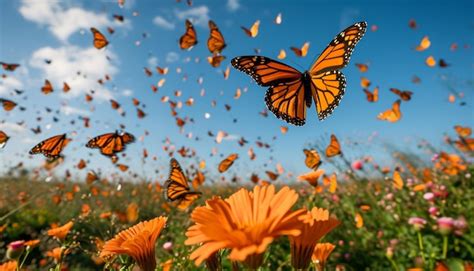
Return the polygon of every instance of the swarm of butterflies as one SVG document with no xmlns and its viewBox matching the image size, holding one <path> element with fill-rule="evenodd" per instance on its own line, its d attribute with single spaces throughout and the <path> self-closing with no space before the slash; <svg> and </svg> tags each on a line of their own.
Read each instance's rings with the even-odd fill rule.
<svg viewBox="0 0 474 271">
<path fill-rule="evenodd" d="M 346 89 L 346 79 L 341 70 L 348 65 L 354 49 L 367 31 L 367 22 L 358 22 L 348 27 L 335 36 L 316 59 L 308 70 L 302 72 L 286 64 L 268 57 L 259 55 L 260 51 L 256 50 L 257 55 L 238 56 L 231 59 L 231 66 L 249 76 L 259 85 L 267 88 L 264 98 L 267 109 L 280 119 L 292 125 L 300 126 L 306 124 L 306 107 L 310 108 L 314 102 L 318 119 L 323 120 L 330 116 L 341 101 Z M 169 176 L 165 184 L 165 198 L 176 203 L 178 208 L 185 210 L 202 194 L 196 190 L 204 181 L 204 174 L 198 169 L 192 181 L 187 177 L 176 158 L 171 158 Z M 135 136 L 125 131 L 117 131 L 93 137 L 84 145 L 88 148 L 97 149 L 122 171 L 128 171 L 128 166 L 119 162 L 119 153 L 123 156 L 127 145 L 136 141 Z M 327 176 L 320 167 L 322 161 L 319 152 L 313 149 L 304 149 L 306 167 L 314 171 L 300 176 L 300 179 L 307 181 L 317 189 L 322 189 L 318 184 L 319 177 L 323 177 L 323 183 L 333 192 L 337 187 L 337 178 L 335 174 Z M 53 168 L 64 159 L 61 153 L 71 140 L 66 134 L 60 134 L 41 141 L 30 150 L 29 154 L 43 154 L 48 160 L 48 166 Z M 210 65 L 216 69 L 227 58 L 222 54 L 227 45 L 223 35 L 214 21 L 208 20 L 209 32 L 207 47 L 211 55 L 206 58 Z M 390 88 L 391 92 L 398 96 L 391 109 L 379 114 L 378 119 L 396 123 L 402 116 L 400 109 L 401 102 L 411 101 L 413 91 Z M 184 50 L 191 50 L 198 45 L 197 33 L 191 20 L 186 19 L 185 24 L 185 32 L 179 39 L 179 49 Z M 453 143 L 464 149 L 474 150 L 474 139 L 470 138 L 471 134 L 469 127 L 455 127 L 460 139 Z M 182 129 L 188 123 L 194 122 L 193 118 L 178 116 L 176 109 L 182 106 L 181 102 L 172 101 L 166 95 L 161 101 L 169 103 L 172 116 L 176 118 L 176 125 Z M 330 138 L 330 143 L 324 152 L 327 158 L 338 156 L 344 158 L 339 141 L 333 133 Z M 177 151 L 170 139 L 166 139 L 164 149 L 171 157 L 175 151 L 183 157 L 193 157 L 196 151 L 184 146 Z M 98 29 L 91 27 L 94 47 L 101 51 L 110 44 L 108 38 Z M 361 77 L 361 84 L 368 102 L 378 102 L 379 87 L 370 91 L 371 81 L 365 77 Z M 219 163 L 217 170 L 221 173 L 226 172 L 240 156 L 236 153 L 231 153 Z M 256 38 L 259 32 L 260 21 L 258 19 L 251 27 L 240 27 L 249 38 Z M 299 57 L 306 57 L 310 43 L 305 41 L 301 48 L 293 47 L 289 48 Z M 136 108 L 138 118 L 143 118 L 147 115 L 144 110 L 145 106 L 142 102 L 134 98 L 133 103 Z M 4 111 L 10 111 L 17 107 L 17 103 L 8 99 L 0 98 Z M 268 170 L 264 173 L 274 182 L 284 170 L 278 163 L 276 172 Z M 53 84 L 46 78 L 40 92 L 46 95 L 54 92 Z M 414 50 L 423 51 L 430 47 L 430 39 L 426 36 Z M 207 135 L 215 137 L 218 144 L 229 135 L 225 131 L 219 131 L 216 136 L 210 130 Z M 5 71 L 13 72 L 20 66 L 19 64 L 0 62 Z M 111 107 L 124 117 L 125 112 L 117 101 L 110 99 Z M 5 147 L 10 137 L 4 132 L 0 130 L 0 148 Z M 404 186 L 399 173 L 395 172 L 393 178 L 395 187 Z M 163 78 L 150 88 L 155 93 L 165 84 L 166 80 Z M 368 71 L 370 65 L 357 63 L 356 66 L 362 74 Z M 91 171 L 87 174 L 87 183 L 98 179 L 97 174 Z M 168 67 L 156 67 L 156 72 L 160 75 L 167 75 Z M 266 183 L 254 173 L 250 180 L 255 183 Z M 431 67 L 436 65 L 435 59 L 431 56 L 426 59 L 426 64 Z M 259 140 L 255 144 L 260 148 L 270 148 L 269 144 Z M 286 58 L 286 52 L 282 48 L 277 57 L 280 61 Z M 65 81 L 61 89 L 66 93 L 71 90 L 70 85 Z M 277 25 L 282 23 L 282 14 L 278 13 L 274 21 Z M 248 152 L 251 161 L 257 156 L 251 147 Z M 108 74 L 97 82 L 103 84 L 111 79 Z M 76 168 L 86 168 L 86 162 L 82 158 Z M 145 67 L 144 71 L 147 77 L 153 76 L 153 71 Z M 124 22 L 124 16 L 115 14 L 114 19 L 120 22 Z M 236 91 L 234 99 L 238 99 L 246 89 Z M 248 141 L 243 137 L 237 142 L 243 147 Z M 443 67 L 450 66 L 441 58 L 438 66 Z M 184 103 L 190 107 L 195 101 L 191 97 Z M 89 127 L 89 118 L 83 117 L 84 127 Z M 92 93 L 86 95 L 86 101 L 90 103 L 93 99 Z M 224 73 L 225 80 L 229 77 L 230 71 L 228 67 Z M 281 131 L 284 135 L 288 130 L 288 126 L 282 126 Z M 31 130 L 36 133 L 42 132 L 39 126 Z M 416 29 L 416 22 L 410 21 L 409 26 Z M 148 157 L 148 152 L 145 148 L 142 153 L 144 158 Z M 107 32 L 113 35 L 114 29 L 108 27 Z M 265 117 L 269 115 L 265 110 L 259 113 Z M 230 111 L 232 106 L 225 104 L 226 111 Z M 181 91 L 176 90 L 175 97 L 181 96 Z M 412 81 L 417 83 L 421 80 L 416 77 Z M 373 25 L 371 31 L 376 31 L 377 27 Z M 201 76 L 197 83 L 202 84 Z M 123 7 L 124 1 L 118 1 Z M 193 183 L 193 192 L 189 183 Z M 45 60 L 48 65 L 52 60 Z M 187 5 L 193 5 L 190 0 Z M 15 90 L 20 95 L 21 90 Z M 26 110 L 20 106 L 19 110 Z M 178 67 L 177 72 L 182 72 Z"/>
</svg>

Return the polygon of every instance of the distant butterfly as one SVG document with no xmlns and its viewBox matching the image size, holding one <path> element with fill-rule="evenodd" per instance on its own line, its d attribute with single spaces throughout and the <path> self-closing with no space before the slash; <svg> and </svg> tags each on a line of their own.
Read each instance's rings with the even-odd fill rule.
<svg viewBox="0 0 474 271">
<path fill-rule="evenodd" d="M 461 137 L 469 137 L 472 133 L 472 129 L 469 127 L 464 127 L 459 125 L 455 125 L 454 128 L 457 134 Z"/>
<path fill-rule="evenodd" d="M 393 103 L 392 108 L 385 111 L 381 113 L 376 117 L 381 120 L 385 120 L 391 122 L 396 122 L 400 119 L 402 114 L 401 115 L 400 106 L 401 100 L 398 100 Z"/>
<path fill-rule="evenodd" d="M 4 110 L 6 111 L 10 111 L 14 109 L 17 105 L 17 103 L 13 102 L 13 101 L 1 98 L 0 99 L 0 103 L 1 103 Z"/>
<path fill-rule="evenodd" d="M 367 101 L 372 102 L 377 102 L 378 100 L 378 94 L 379 88 L 377 87 L 375 88 L 374 88 L 373 92 L 368 91 L 370 90 L 364 88 L 363 90 L 366 95 Z"/>
<path fill-rule="evenodd" d="M 305 165 L 309 168 L 315 170 L 317 170 L 321 164 L 321 158 L 319 154 L 316 150 L 312 150 L 304 149 L 303 151 L 306 157 L 305 160 Z"/>
<path fill-rule="evenodd" d="M 213 56 L 209 56 L 208 59 L 209 64 L 213 67 L 219 67 L 221 63 L 226 57 L 221 55 L 215 55 Z"/>
<path fill-rule="evenodd" d="M 307 54 L 309 47 L 310 43 L 309 42 L 305 42 L 301 48 L 302 49 L 295 47 L 290 47 L 290 49 L 294 52 L 296 56 L 301 57 L 305 57 Z"/>
<path fill-rule="evenodd" d="M 208 39 L 207 44 L 209 51 L 213 54 L 221 53 L 221 52 L 226 46 L 226 44 L 224 38 L 222 34 L 219 30 L 216 24 L 211 20 L 208 22 L 210 30 L 210 35 Z"/>
<path fill-rule="evenodd" d="M 270 180 L 275 181 L 279 176 L 280 175 L 272 171 L 265 171 L 265 172 L 269 178 Z"/>
<path fill-rule="evenodd" d="M 319 178 L 326 172 L 322 169 L 317 169 L 316 171 L 312 171 L 308 173 L 298 176 L 298 179 L 306 181 L 312 186 L 316 188 L 317 186 L 318 188 L 318 182 Z"/>
<path fill-rule="evenodd" d="M 390 91 L 399 96 L 403 101 L 407 101 L 411 100 L 411 95 L 412 97 L 413 92 L 409 91 L 402 91 L 398 89 L 394 88 L 390 88 Z"/>
<path fill-rule="evenodd" d="M 3 149 L 8 141 L 10 137 L 4 132 L 2 131 L 0 131 L 0 149 Z"/>
<path fill-rule="evenodd" d="M 93 34 L 93 44 L 95 48 L 100 49 L 101 49 L 107 46 L 109 43 L 106 37 L 99 31 L 96 28 L 92 27 L 90 29 Z"/>
<path fill-rule="evenodd" d="M 234 153 L 232 154 L 231 154 L 226 158 L 219 163 L 218 167 L 218 171 L 221 173 L 222 173 L 228 170 L 233 164 L 236 159 L 238 159 L 238 154 Z"/>
<path fill-rule="evenodd" d="M 99 148 L 103 155 L 108 156 L 114 157 L 116 154 L 125 150 L 127 144 L 129 144 L 135 141 L 135 137 L 131 134 L 125 132 L 120 134 L 117 130 L 115 133 L 108 133 L 92 138 L 86 145 L 86 147 L 91 148 Z"/>
<path fill-rule="evenodd" d="M 168 180 L 165 182 L 164 187 L 165 188 L 164 193 L 165 198 L 169 201 L 178 201 L 178 208 L 183 210 L 188 208 L 193 202 L 201 196 L 201 192 L 191 192 L 190 189 L 187 177 L 185 176 L 181 167 L 176 159 L 170 159 L 170 171 Z"/>
<path fill-rule="evenodd" d="M 42 94 L 43 92 L 46 96 L 47 95 L 52 92 L 54 91 L 53 87 L 49 80 L 45 80 L 45 82 L 42 88 L 41 87 Z"/>
<path fill-rule="evenodd" d="M 186 30 L 184 34 L 180 37 L 179 44 L 180 48 L 184 50 L 189 50 L 198 43 L 197 38 L 196 32 L 194 28 L 192 23 L 188 20 L 187 19 L 185 23 L 186 27 Z"/>
<path fill-rule="evenodd" d="M 60 134 L 62 135 L 57 135 L 49 138 L 41 142 L 34 147 L 29 151 L 29 154 L 34 155 L 32 154 L 37 154 L 41 153 L 42 154 L 46 157 L 50 159 L 56 159 L 60 157 L 62 151 L 70 141 L 71 140 L 66 137 L 66 134 Z"/>
<path fill-rule="evenodd" d="M 269 87 L 265 99 L 268 108 L 278 117 L 291 124 L 304 126 L 306 117 L 306 107 L 310 107 L 314 99 L 318 116 L 321 121 L 329 116 L 338 105 L 345 91 L 346 81 L 344 76 L 339 70 L 346 66 L 354 48 L 366 31 L 367 22 L 359 22 L 349 27 L 336 36 L 318 58 L 309 70 L 303 73 L 285 64 L 266 57 L 256 56 L 243 56 L 234 58 L 231 62 L 235 68 L 248 74 L 260 85 Z"/>
<path fill-rule="evenodd" d="M 403 179 L 402 179 L 400 174 L 399 171 L 395 170 L 393 173 L 393 187 L 396 189 L 401 190 L 403 188 L 404 184 Z"/>
<path fill-rule="evenodd" d="M 69 92 L 71 88 L 70 87 L 65 81 L 63 84 L 63 92 L 67 93 L 68 92 Z"/>
<path fill-rule="evenodd" d="M 0 65 L 2 65 L 2 68 L 7 71 L 14 71 L 20 66 L 19 64 L 15 64 L 11 63 L 0 62 Z"/>
<path fill-rule="evenodd" d="M 358 68 L 361 73 L 364 73 L 368 71 L 368 66 L 367 64 L 363 64 L 357 63 L 355 64 L 357 68 Z"/>
<path fill-rule="evenodd" d="M 336 156 L 342 154 L 341 147 L 339 142 L 337 138 L 334 134 L 332 134 L 330 143 L 326 149 L 326 155 L 327 157 L 331 157 Z"/>
<path fill-rule="evenodd" d="M 249 30 L 248 28 L 241 26 L 241 27 L 248 36 L 254 38 L 258 35 L 260 22 L 258 19 L 250 28 Z"/>
</svg>

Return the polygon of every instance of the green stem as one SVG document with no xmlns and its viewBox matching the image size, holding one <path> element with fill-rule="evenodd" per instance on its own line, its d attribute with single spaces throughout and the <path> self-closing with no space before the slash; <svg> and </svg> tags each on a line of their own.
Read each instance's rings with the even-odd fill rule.
<svg viewBox="0 0 474 271">
<path fill-rule="evenodd" d="M 399 269 L 397 265 L 393 260 L 394 259 L 389 258 L 388 259 L 390 262 L 393 268 L 393 270 L 398 271 L 399 271 Z"/>
<path fill-rule="evenodd" d="M 420 231 L 417 232 L 418 238 L 418 240 L 420 251 L 421 256 L 423 260 L 423 264 L 427 263 L 426 262 L 424 251 L 423 242 L 422 236 Z"/>
<path fill-rule="evenodd" d="M 447 258 L 448 242 L 448 235 L 444 235 L 443 238 L 443 250 L 442 259 L 446 259 Z"/>
<path fill-rule="evenodd" d="M 21 270 L 30 252 L 30 250 L 28 247 L 26 250 L 26 253 L 23 258 L 20 264 L 17 268 L 17 270 Z"/>
</svg>

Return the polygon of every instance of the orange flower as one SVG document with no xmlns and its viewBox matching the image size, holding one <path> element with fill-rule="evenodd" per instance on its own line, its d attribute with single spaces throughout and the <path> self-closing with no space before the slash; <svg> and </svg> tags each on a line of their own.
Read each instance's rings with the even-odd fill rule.
<svg viewBox="0 0 474 271">
<path fill-rule="evenodd" d="M 72 221 L 70 221 L 62 226 L 53 228 L 49 230 L 48 229 L 47 235 L 55 237 L 61 240 L 65 239 L 65 238 L 74 224 Z"/>
<path fill-rule="evenodd" d="M 46 256 L 53 258 L 57 264 L 58 263 L 61 262 L 62 258 L 66 255 L 69 254 L 70 250 L 69 249 L 65 249 L 62 247 L 58 247 L 46 252 Z"/>
<path fill-rule="evenodd" d="M 190 227 L 186 233 L 187 238 L 185 245 L 203 244 L 190 255 L 190 259 L 195 261 L 195 265 L 199 265 L 205 260 L 220 249 L 226 248 L 231 249 L 229 259 L 235 261 L 242 261 L 251 268 L 256 268 L 262 264 L 263 254 L 270 243 L 277 237 L 283 235 L 300 235 L 299 224 L 297 219 L 304 211 L 291 212 L 291 207 L 296 203 L 298 196 L 296 192 L 285 186 L 277 194 L 273 185 L 267 186 L 255 186 L 253 192 L 242 188 L 225 200 L 218 197 L 206 201 L 206 206 L 198 207 L 191 213 L 191 218 L 196 224 Z"/>
<path fill-rule="evenodd" d="M 0 271 L 16 271 L 17 269 L 17 262 L 15 261 L 9 261 L 7 262 L 6 262 L 2 264 L 0 264 Z"/>
<path fill-rule="evenodd" d="M 329 216 L 329 211 L 321 208 L 314 207 L 311 211 L 307 211 L 306 214 L 299 216 L 301 230 L 301 234 L 298 236 L 290 236 L 290 242 L 293 267 L 297 269 L 306 269 L 310 263 L 312 254 L 317 243 L 322 237 L 334 229 L 340 222 L 336 219 Z"/>
<path fill-rule="evenodd" d="M 317 244 L 313 252 L 312 256 L 312 260 L 315 264 L 316 266 L 316 270 L 320 270 L 320 271 L 324 270 L 326 263 L 327 259 L 334 249 L 335 247 L 336 246 L 330 243 L 320 243 L 318 244 Z"/>
<path fill-rule="evenodd" d="M 450 154 L 443 152 L 442 151 L 439 155 L 438 161 L 436 162 L 435 167 L 440 170 L 447 174 L 452 176 L 457 175 L 460 171 L 464 171 L 467 167 L 462 159 L 459 155 L 454 154 Z"/>
<path fill-rule="evenodd" d="M 106 259 L 118 254 L 125 254 L 133 258 L 140 268 L 145 271 L 152 271 L 156 269 L 155 248 L 156 240 L 164 227 L 167 219 L 166 217 L 161 216 L 151 220 L 142 222 L 119 233 L 112 239 L 105 243 L 99 257 Z"/>
<path fill-rule="evenodd" d="M 39 239 L 37 239 L 33 240 L 27 241 L 23 244 L 28 247 L 30 248 L 28 249 L 31 249 L 39 245 L 40 241 Z"/>
</svg>

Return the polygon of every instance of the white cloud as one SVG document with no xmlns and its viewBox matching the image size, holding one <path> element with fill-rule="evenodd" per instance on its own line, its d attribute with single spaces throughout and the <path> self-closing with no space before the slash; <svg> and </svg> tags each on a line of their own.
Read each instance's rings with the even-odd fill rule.
<svg viewBox="0 0 474 271">
<path fill-rule="evenodd" d="M 239 10 L 240 6 L 239 0 L 228 0 L 227 2 L 227 6 L 228 10 L 233 11 Z"/>
<path fill-rule="evenodd" d="M 112 98 L 112 93 L 104 86 L 99 84 L 97 80 L 104 77 L 107 74 L 112 77 L 118 72 L 118 68 L 109 61 L 103 51 L 97 49 L 93 47 L 83 49 L 75 46 L 64 46 L 59 48 L 45 47 L 41 48 L 35 51 L 32 56 L 29 63 L 32 67 L 40 69 L 43 73 L 43 78 L 50 80 L 54 87 L 58 90 L 62 88 L 63 82 L 67 82 L 71 89 L 67 94 L 62 94 L 67 98 L 78 97 L 76 96 L 87 93 L 91 90 L 95 90 L 94 99 L 108 99 Z M 116 56 L 108 49 L 108 55 L 112 60 Z M 52 59 L 52 64 L 46 64 L 43 59 Z"/>
<path fill-rule="evenodd" d="M 179 54 L 178 54 L 175 52 L 169 52 L 166 56 L 165 62 L 166 61 L 167 63 L 171 63 L 175 62 L 179 60 Z"/>
<path fill-rule="evenodd" d="M 153 19 L 153 23 L 158 26 L 164 29 L 168 30 L 172 30 L 175 28 L 175 24 L 174 23 L 167 20 L 161 16 L 157 16 Z"/>
<path fill-rule="evenodd" d="M 22 133 L 26 131 L 26 127 L 22 125 L 18 125 L 17 123 L 9 122 L 3 122 L 5 123 L 0 123 L 0 130 L 2 130 L 6 132 L 7 133 L 11 132 L 16 133 Z"/>
<path fill-rule="evenodd" d="M 4 95 L 8 93 L 14 89 L 20 89 L 23 87 L 23 83 L 19 80 L 13 76 L 10 76 L 9 74 L 9 76 L 1 80 L 0 81 L 0 95 Z"/>
<path fill-rule="evenodd" d="M 150 57 L 147 60 L 148 66 L 150 67 L 154 67 L 158 65 L 158 58 L 154 56 Z"/>
<path fill-rule="evenodd" d="M 64 5 L 65 1 L 53 0 L 22 0 L 19 11 L 23 17 L 40 25 L 46 26 L 51 33 L 63 42 L 67 42 L 68 38 L 74 33 L 82 29 L 89 29 L 90 27 L 103 28 L 107 26 L 112 26 L 116 27 L 125 26 L 129 26 L 128 20 L 124 23 L 119 23 L 111 20 L 106 13 L 98 13 L 86 10 L 79 7 L 65 7 Z"/>
<path fill-rule="evenodd" d="M 60 110 L 63 114 L 68 115 L 74 115 L 87 116 L 91 115 L 91 112 L 87 110 L 82 109 L 67 105 L 62 105 L 60 108 Z"/>
<path fill-rule="evenodd" d="M 125 89 L 122 91 L 122 95 L 126 97 L 131 97 L 133 95 L 133 91 L 129 89 Z"/>
<path fill-rule="evenodd" d="M 203 5 L 204 6 L 200 6 L 184 10 L 175 10 L 175 13 L 178 18 L 178 19 L 182 20 L 189 19 L 193 22 L 194 25 L 198 25 L 203 27 L 207 27 L 209 19 L 210 19 L 209 14 L 209 9 L 207 6 Z"/>
</svg>

